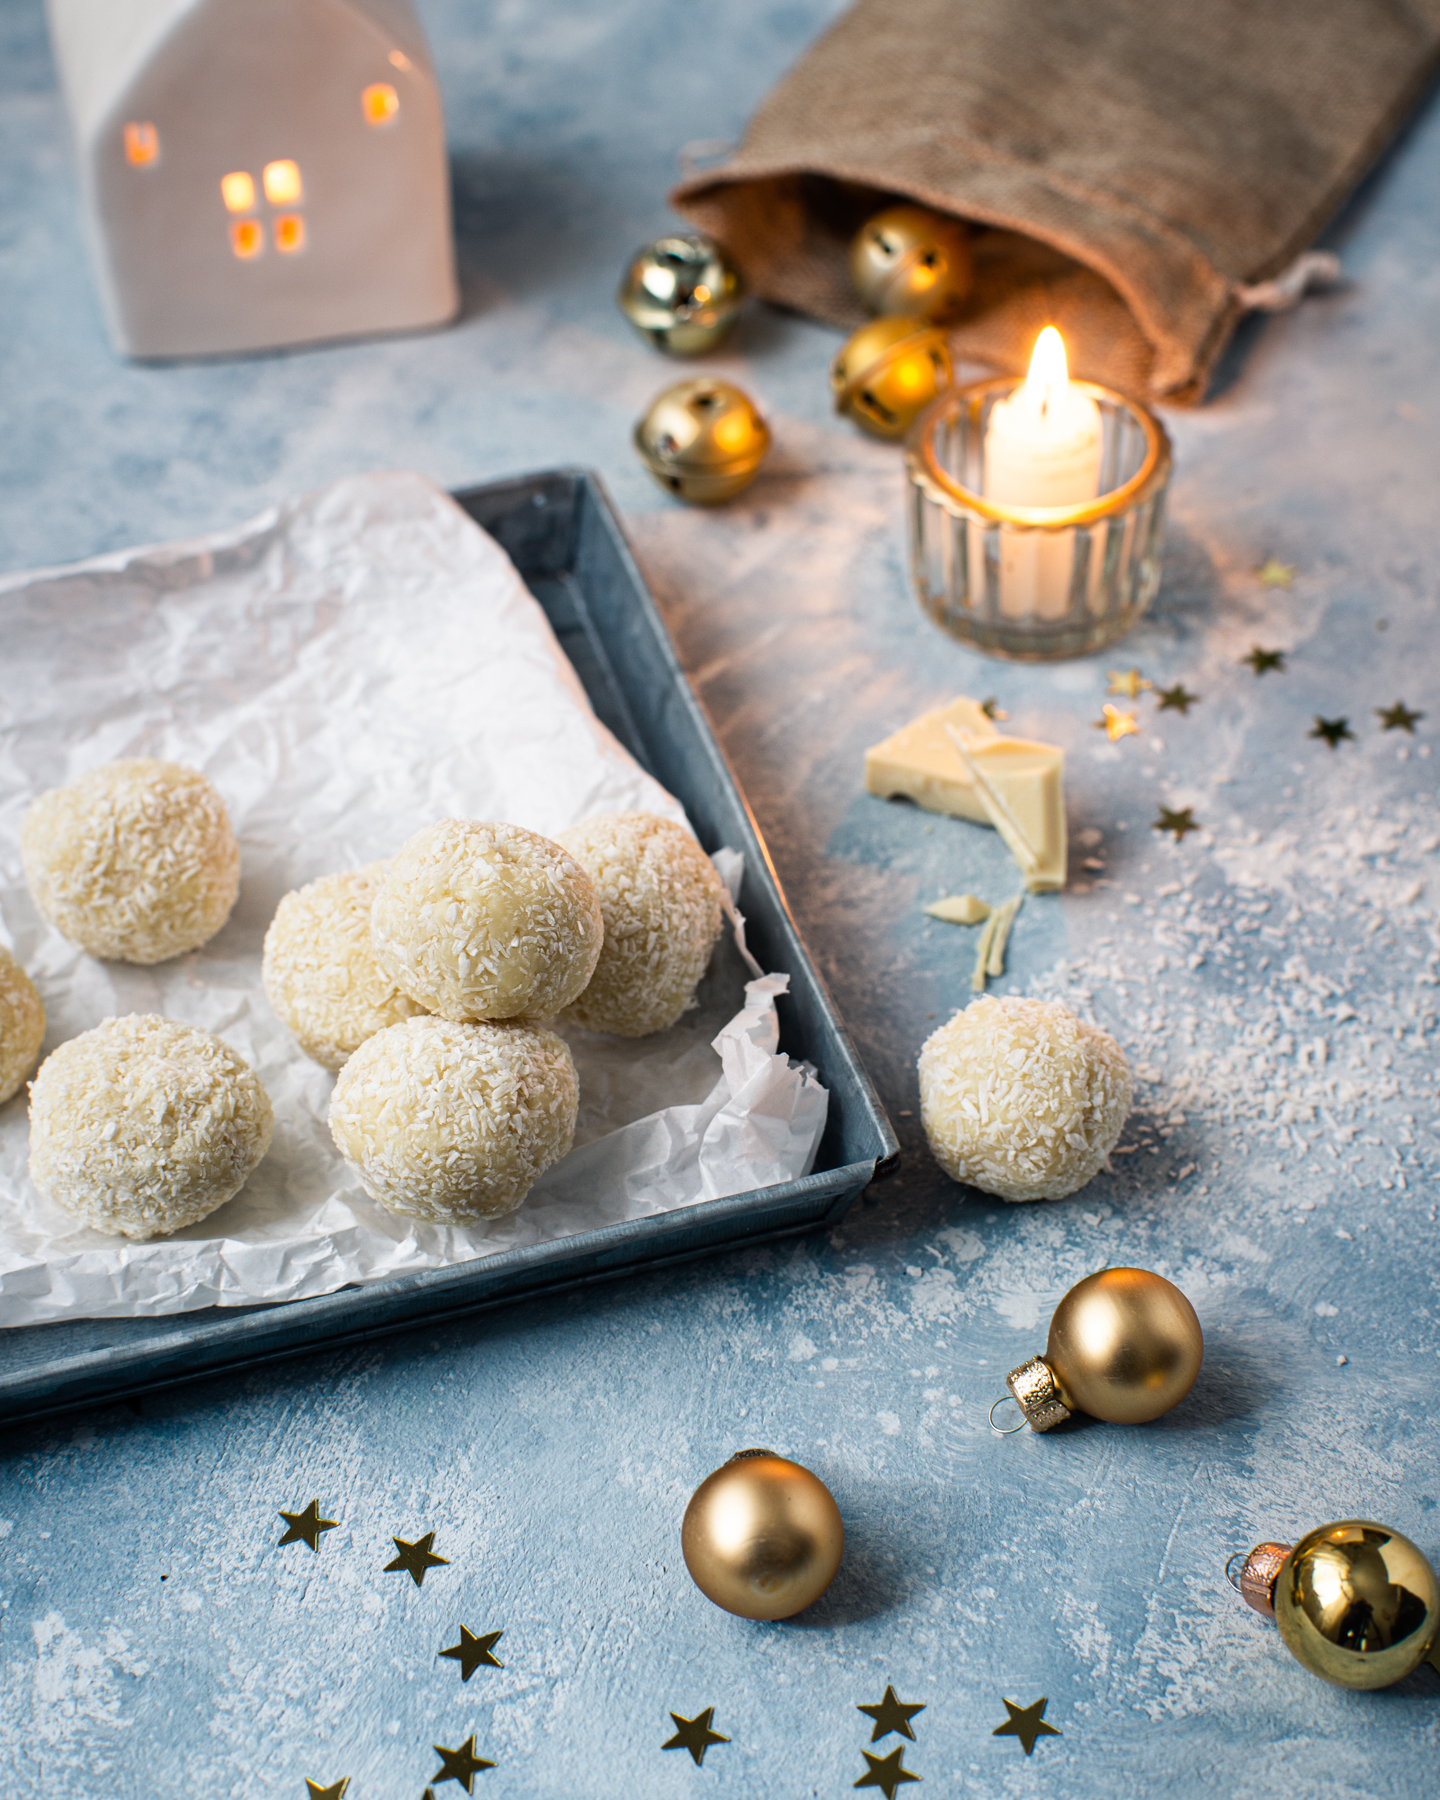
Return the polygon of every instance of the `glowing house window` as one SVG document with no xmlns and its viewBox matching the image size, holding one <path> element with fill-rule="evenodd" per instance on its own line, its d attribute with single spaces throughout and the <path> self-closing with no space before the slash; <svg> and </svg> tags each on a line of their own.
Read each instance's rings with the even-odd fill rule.
<svg viewBox="0 0 1440 1800">
<path fill-rule="evenodd" d="M 252 210 L 256 202 L 256 192 L 254 180 L 248 172 L 236 171 L 223 176 L 220 183 L 223 200 L 227 210 L 233 214 L 243 214 Z"/>
<path fill-rule="evenodd" d="M 230 234 L 234 256 L 242 260 L 250 260 L 260 255 L 264 246 L 264 237 L 262 225 L 256 219 L 237 219 L 231 221 Z"/>
<path fill-rule="evenodd" d="M 126 122 L 123 131 L 123 140 L 127 160 L 132 166 L 142 167 L 152 165 L 158 161 L 160 148 L 157 128 L 152 122 Z"/>
<path fill-rule="evenodd" d="M 274 223 L 275 244 L 278 251 L 283 254 L 293 254 L 303 249 L 306 236 L 305 219 L 299 214 L 286 214 L 277 218 Z"/>
<path fill-rule="evenodd" d="M 377 83 L 364 88 L 361 97 L 363 115 L 368 125 L 377 126 L 387 124 L 398 112 L 400 103 L 396 89 L 388 83 Z"/>
<path fill-rule="evenodd" d="M 297 162 L 286 159 L 271 162 L 264 166 L 262 180 L 267 201 L 276 206 L 292 206 L 302 203 L 304 196 L 301 174 Z"/>
</svg>

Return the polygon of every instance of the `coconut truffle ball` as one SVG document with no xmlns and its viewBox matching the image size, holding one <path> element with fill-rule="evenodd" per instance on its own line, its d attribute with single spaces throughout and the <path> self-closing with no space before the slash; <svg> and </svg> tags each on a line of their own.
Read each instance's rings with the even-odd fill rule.
<svg viewBox="0 0 1440 1800">
<path fill-rule="evenodd" d="M 0 1104 L 8 1101 L 16 1092 L 34 1064 L 45 1032 L 46 1018 L 44 1006 L 33 983 L 8 950 L 0 946 Z"/>
<path fill-rule="evenodd" d="M 593 976 L 566 1015 L 589 1029 L 635 1038 L 670 1027 L 688 1009 L 722 927 L 722 883 L 713 865 L 690 834 L 675 823 L 640 811 L 595 817 L 560 834 L 558 840 L 587 872 L 598 893 L 604 925 L 604 941 Z"/>
<path fill-rule="evenodd" d="M 1133 1083 L 1124 1054 L 1110 1034 L 1075 1017 L 1058 1003 L 986 996 L 977 999 L 931 1035 L 919 1055 L 919 1078 L 923 1121 L 932 1152 L 949 1176 L 1009 1201 L 1062 1198 L 1085 1185 L 1104 1162 L 1118 1138 L 1130 1106 Z"/>
<path fill-rule="evenodd" d="M 272 1106 L 265 1090 L 246 1062 L 217 1036 L 153 1015 L 133 1015 L 109 1020 L 58 1047 L 44 1062 L 30 1091 L 30 1174 L 42 1193 L 88 1226 L 140 1240 L 168 1234 L 203 1219 L 239 1191 L 269 1147 L 273 1128 Z"/>
<path fill-rule="evenodd" d="M 449 819 L 415 832 L 392 861 L 372 908 L 372 938 L 382 969 L 423 1009 L 455 1022 L 553 1017 L 573 1001 L 589 981 L 601 948 L 603 926 L 600 905 L 589 877 L 573 858 L 553 841 L 513 825 Z"/>
<path fill-rule="evenodd" d="M 387 1028 L 367 1040 L 340 1071 L 328 1119 L 334 1141 L 373 1198 L 394 1212 L 438 1223 L 462 1225 L 507 1214 L 519 1207 L 536 1178 L 572 1147 L 579 1090 L 568 1046 L 550 1031 L 526 1023 L 459 1023 L 426 1016 Z"/>
<path fill-rule="evenodd" d="M 225 924 L 238 894 L 239 847 L 222 798 L 201 773 L 181 765 L 154 759 L 122 759 L 89 772 L 70 785 L 43 793 L 27 810 L 22 827 L 22 858 L 29 888 L 39 910 L 67 938 L 97 958 L 150 965 L 205 944 Z"/>
<path fill-rule="evenodd" d="M 283 897 L 263 943 L 262 979 L 273 1010 L 307 1054 L 327 1068 L 338 1072 L 352 1053 L 375 1032 L 424 1012 L 381 967 L 371 941 L 371 906 L 389 864 L 379 861 L 362 869 L 323 877 Z"/>
</svg>

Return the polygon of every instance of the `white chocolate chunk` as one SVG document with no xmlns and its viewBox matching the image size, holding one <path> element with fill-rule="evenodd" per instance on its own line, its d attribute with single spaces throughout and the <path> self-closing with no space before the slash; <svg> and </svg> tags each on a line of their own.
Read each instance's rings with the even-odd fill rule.
<svg viewBox="0 0 1440 1800">
<path fill-rule="evenodd" d="M 954 748 L 969 772 L 974 791 L 1023 872 L 1030 892 L 1061 888 L 1065 884 L 1067 849 L 1063 788 L 1063 751 L 1058 747 L 1019 738 L 983 737 L 946 727 Z"/>
<path fill-rule="evenodd" d="M 988 904 L 974 895 L 968 894 L 946 897 L 926 905 L 923 909 L 926 914 L 941 921 L 968 926 L 979 924 L 990 916 L 991 910 Z"/>
<path fill-rule="evenodd" d="M 865 784 L 868 792 L 882 798 L 908 797 L 926 810 L 988 824 L 990 817 L 974 789 L 971 776 L 946 734 L 946 726 L 963 731 L 978 740 L 998 739 L 996 728 L 977 702 L 962 696 L 943 707 L 929 711 L 865 753 Z"/>
</svg>

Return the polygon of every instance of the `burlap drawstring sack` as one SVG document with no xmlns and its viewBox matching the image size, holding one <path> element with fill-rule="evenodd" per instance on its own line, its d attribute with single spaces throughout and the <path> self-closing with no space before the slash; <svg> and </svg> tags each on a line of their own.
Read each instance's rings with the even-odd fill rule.
<svg viewBox="0 0 1440 1800">
<path fill-rule="evenodd" d="M 957 353 L 1006 369 L 1023 369 L 1038 329 L 1054 322 L 1066 337 L 1075 374 L 1172 401 L 1200 399 L 1212 364 L 1247 306 L 1287 304 L 1326 261 L 1296 262 L 1384 147 L 1440 62 L 1440 0 L 859 0 L 761 104 L 736 154 L 677 189 L 675 206 L 729 248 L 759 294 L 845 328 L 863 320 L 847 276 L 846 251 L 852 232 L 889 199 L 909 198 L 978 223 L 975 289 L 952 334 Z"/>
</svg>

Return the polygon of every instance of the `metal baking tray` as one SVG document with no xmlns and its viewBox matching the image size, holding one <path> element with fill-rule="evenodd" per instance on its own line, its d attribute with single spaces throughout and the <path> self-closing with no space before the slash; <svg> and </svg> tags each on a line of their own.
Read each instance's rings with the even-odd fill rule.
<svg viewBox="0 0 1440 1800">
<path fill-rule="evenodd" d="M 742 901 L 751 948 L 764 967 L 790 973 L 790 994 L 779 1002 L 783 1050 L 814 1065 L 830 1094 L 828 1121 L 812 1175 L 798 1180 L 436 1270 L 418 1272 L 317 1297 L 244 1308 L 214 1308 L 159 1318 L 84 1319 L 0 1331 L 0 1421 L 13 1421 L 128 1396 L 306 1351 L 336 1346 L 514 1300 L 825 1226 L 838 1219 L 869 1183 L 891 1172 L 899 1159 L 896 1137 L 795 927 L 760 832 L 681 666 L 599 479 L 584 470 L 558 470 L 470 489 L 455 496 L 460 505 L 504 546 L 548 617 L 600 717 L 644 767 L 680 800 L 707 850 L 729 845 L 745 852 Z"/>
</svg>

